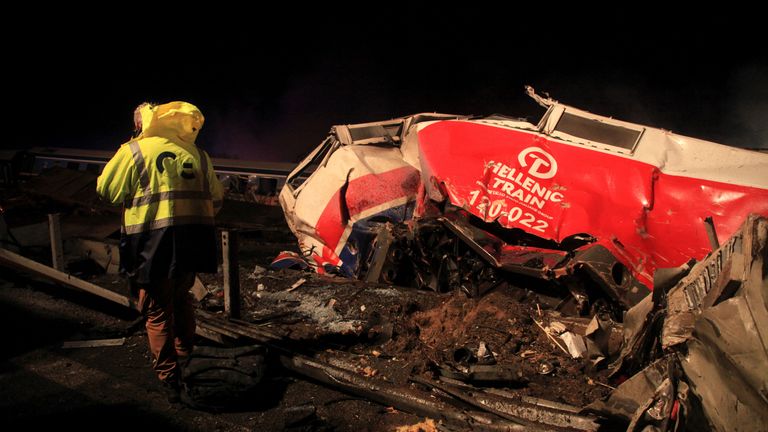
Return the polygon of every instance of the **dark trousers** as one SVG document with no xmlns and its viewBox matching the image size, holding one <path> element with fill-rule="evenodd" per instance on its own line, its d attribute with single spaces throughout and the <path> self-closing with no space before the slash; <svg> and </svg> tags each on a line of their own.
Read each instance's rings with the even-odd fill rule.
<svg viewBox="0 0 768 432">
<path fill-rule="evenodd" d="M 153 368 L 161 382 L 179 379 L 178 356 L 188 356 L 191 352 L 193 345 L 196 325 L 195 325 L 193 297 L 189 291 L 194 284 L 195 274 L 191 272 L 181 277 L 161 280 L 148 284 L 135 284 L 138 291 L 138 303 L 139 309 L 146 318 L 146 327 L 149 345 L 153 359 Z"/>
</svg>

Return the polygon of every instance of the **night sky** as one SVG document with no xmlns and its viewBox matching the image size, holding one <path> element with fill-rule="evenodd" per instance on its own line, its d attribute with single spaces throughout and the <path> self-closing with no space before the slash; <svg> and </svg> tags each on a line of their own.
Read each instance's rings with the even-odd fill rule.
<svg viewBox="0 0 768 432">
<path fill-rule="evenodd" d="M 317 145 L 333 124 L 377 121 L 425 111 L 477 115 L 499 113 L 537 121 L 543 111 L 523 93 L 526 83 L 560 101 L 599 114 L 667 129 L 678 133 L 739 146 L 768 148 L 768 72 L 763 25 L 749 11 L 698 10 L 705 18 L 625 6 L 626 11 L 589 11 L 574 9 L 558 13 L 544 3 L 533 9 L 470 8 L 462 9 L 442 6 L 375 4 L 334 10 L 283 3 L 276 12 L 252 11 L 249 6 L 218 11 L 188 9 L 181 16 L 151 11 L 138 15 L 102 10 L 100 19 L 87 17 L 95 11 L 48 10 L 44 20 L 30 11 L 19 16 L 22 30 L 3 29 L 6 107 L 3 149 L 41 146 L 114 149 L 131 136 L 133 107 L 144 101 L 163 102 L 182 99 L 196 104 L 207 118 L 198 143 L 215 156 L 293 163 Z"/>
</svg>

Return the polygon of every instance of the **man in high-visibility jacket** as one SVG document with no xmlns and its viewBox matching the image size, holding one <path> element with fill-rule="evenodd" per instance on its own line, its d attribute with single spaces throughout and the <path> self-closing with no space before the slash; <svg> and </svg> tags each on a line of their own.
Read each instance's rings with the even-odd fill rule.
<svg viewBox="0 0 768 432">
<path fill-rule="evenodd" d="M 122 145 L 105 167 L 97 182 L 97 191 L 100 197 L 115 205 L 123 204 L 124 210 L 120 251 L 120 269 L 129 279 L 133 292 L 138 295 L 138 307 L 146 317 L 146 326 L 154 370 L 168 393 L 169 400 L 175 401 L 178 396 L 179 376 L 178 358 L 189 355 L 193 345 L 195 325 L 192 297 L 189 291 L 193 284 L 196 272 L 216 273 L 218 263 L 214 217 L 222 203 L 223 189 L 215 174 L 208 154 L 195 145 L 195 140 L 204 122 L 204 117 L 197 107 L 184 101 L 159 105 L 141 104 L 134 114 L 139 136 Z"/>
</svg>

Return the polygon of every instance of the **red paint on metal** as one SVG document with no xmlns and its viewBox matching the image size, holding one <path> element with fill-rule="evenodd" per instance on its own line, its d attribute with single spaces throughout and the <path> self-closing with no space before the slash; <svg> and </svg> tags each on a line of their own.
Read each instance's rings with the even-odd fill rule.
<svg viewBox="0 0 768 432">
<path fill-rule="evenodd" d="M 723 241 L 731 236 L 750 212 L 768 215 L 768 191 L 758 188 L 665 174 L 655 166 L 629 158 L 593 150 L 587 147 L 562 143 L 528 132 L 459 121 L 444 121 L 432 124 L 419 132 L 422 181 L 428 185 L 438 184 L 453 204 L 464 208 L 487 221 L 495 220 L 503 226 L 522 229 L 529 233 L 559 242 L 572 235 L 586 233 L 596 237 L 646 285 L 652 287 L 652 275 L 656 268 L 681 265 L 692 257 L 700 260 L 711 250 L 702 220 L 713 215 L 719 239 Z"/>
</svg>

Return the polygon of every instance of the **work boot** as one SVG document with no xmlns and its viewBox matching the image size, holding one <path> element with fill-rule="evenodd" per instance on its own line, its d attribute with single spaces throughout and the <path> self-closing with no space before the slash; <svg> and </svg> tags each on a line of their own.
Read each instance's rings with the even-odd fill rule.
<svg viewBox="0 0 768 432">
<path fill-rule="evenodd" d="M 163 393 L 166 396 L 169 403 L 180 403 L 180 395 L 181 387 L 177 378 L 172 378 L 161 382 L 161 386 Z"/>
</svg>

